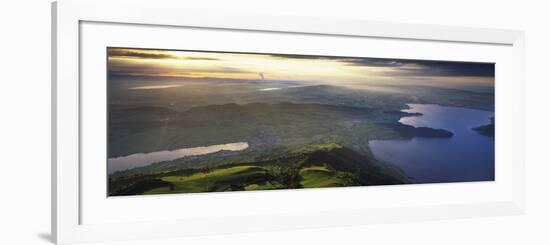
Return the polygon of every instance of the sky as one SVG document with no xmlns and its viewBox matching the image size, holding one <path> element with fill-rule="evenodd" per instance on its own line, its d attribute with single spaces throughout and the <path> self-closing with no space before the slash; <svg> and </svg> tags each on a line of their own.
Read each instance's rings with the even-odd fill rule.
<svg viewBox="0 0 550 245">
<path fill-rule="evenodd" d="M 144 77 L 168 77 L 232 79 L 294 81 L 331 84 L 336 85 L 362 84 L 427 85 L 444 87 L 477 86 L 494 87 L 494 64 L 488 63 L 454 62 L 393 59 L 296 55 L 272 54 L 260 54 L 213 52 L 140 49 L 128 48 L 108 48 L 108 64 L 109 76 Z"/>
</svg>

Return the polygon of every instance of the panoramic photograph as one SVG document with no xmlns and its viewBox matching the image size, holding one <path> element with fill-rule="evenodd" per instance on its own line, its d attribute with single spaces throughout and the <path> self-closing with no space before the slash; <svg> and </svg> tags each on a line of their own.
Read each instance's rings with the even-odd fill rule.
<svg viewBox="0 0 550 245">
<path fill-rule="evenodd" d="M 107 47 L 107 160 L 107 172 L 108 196 L 116 196 L 314 188 L 489 181 L 495 180 L 495 64 L 491 63 L 286 54 L 225 52 Z"/>
</svg>

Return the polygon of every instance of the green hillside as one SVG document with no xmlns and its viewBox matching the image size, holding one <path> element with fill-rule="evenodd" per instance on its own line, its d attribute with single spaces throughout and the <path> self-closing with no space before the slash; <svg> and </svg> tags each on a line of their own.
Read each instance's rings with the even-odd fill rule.
<svg viewBox="0 0 550 245">
<path fill-rule="evenodd" d="M 110 196 L 145 194 L 187 193 L 205 192 L 284 189 L 332 187 L 397 184 L 412 182 L 401 171 L 396 168 L 380 163 L 373 159 L 335 143 L 310 145 L 288 152 L 284 155 L 268 157 L 259 162 L 245 161 L 238 163 L 221 163 L 211 167 L 195 167 L 187 168 L 155 174 L 124 176 L 109 179 Z"/>
</svg>

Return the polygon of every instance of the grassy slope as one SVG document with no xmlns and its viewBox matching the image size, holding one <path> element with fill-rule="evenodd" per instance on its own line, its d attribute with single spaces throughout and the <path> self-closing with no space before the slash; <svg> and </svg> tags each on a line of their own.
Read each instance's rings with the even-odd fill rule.
<svg viewBox="0 0 550 245">
<path fill-rule="evenodd" d="M 300 182 L 301 186 L 305 188 L 331 187 L 350 186 L 355 185 L 355 180 L 353 175 L 345 172 L 335 171 L 331 170 L 326 166 L 312 166 L 300 169 L 300 175 L 302 178 Z"/>
<path fill-rule="evenodd" d="M 313 188 L 407 183 L 411 181 L 397 170 L 389 168 L 367 157 L 335 143 L 309 145 L 289 152 L 283 157 L 274 156 L 270 161 L 252 162 L 245 162 L 238 164 L 221 164 L 217 166 L 208 168 L 189 168 L 187 172 L 182 169 L 161 174 L 141 175 L 121 177 L 110 180 L 110 195 L 160 194 L 171 193 L 187 193 L 225 191 L 259 190 L 278 189 Z"/>
</svg>

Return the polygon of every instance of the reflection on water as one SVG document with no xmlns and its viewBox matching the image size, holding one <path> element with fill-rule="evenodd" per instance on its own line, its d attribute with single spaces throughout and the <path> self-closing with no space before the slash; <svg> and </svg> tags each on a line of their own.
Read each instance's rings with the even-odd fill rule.
<svg viewBox="0 0 550 245">
<path fill-rule="evenodd" d="M 494 138 L 484 136 L 473 130 L 472 128 L 490 123 L 490 118 L 494 116 L 493 112 L 462 108 L 422 104 L 410 104 L 408 109 L 403 111 L 414 113 L 422 113 L 422 116 L 406 117 L 400 119 L 401 123 L 418 127 L 427 127 L 447 130 L 453 132 L 454 136 L 450 138 L 426 138 L 418 137 L 408 140 L 373 140 L 368 143 L 376 158 L 389 163 L 397 165 L 403 169 L 407 175 L 412 177 L 419 183 L 457 182 L 462 181 L 489 181 L 494 180 Z"/>
<path fill-rule="evenodd" d="M 185 148 L 169 151 L 160 151 L 148 153 L 139 153 L 121 157 L 111 158 L 108 159 L 108 174 L 112 173 L 116 171 L 129 169 L 137 167 L 140 167 L 163 161 L 169 161 L 188 156 L 192 156 L 203 155 L 218 152 L 223 150 L 230 151 L 240 151 L 248 148 L 249 146 L 247 142 L 239 142 L 233 143 L 196 147 L 190 148 Z"/>
</svg>

